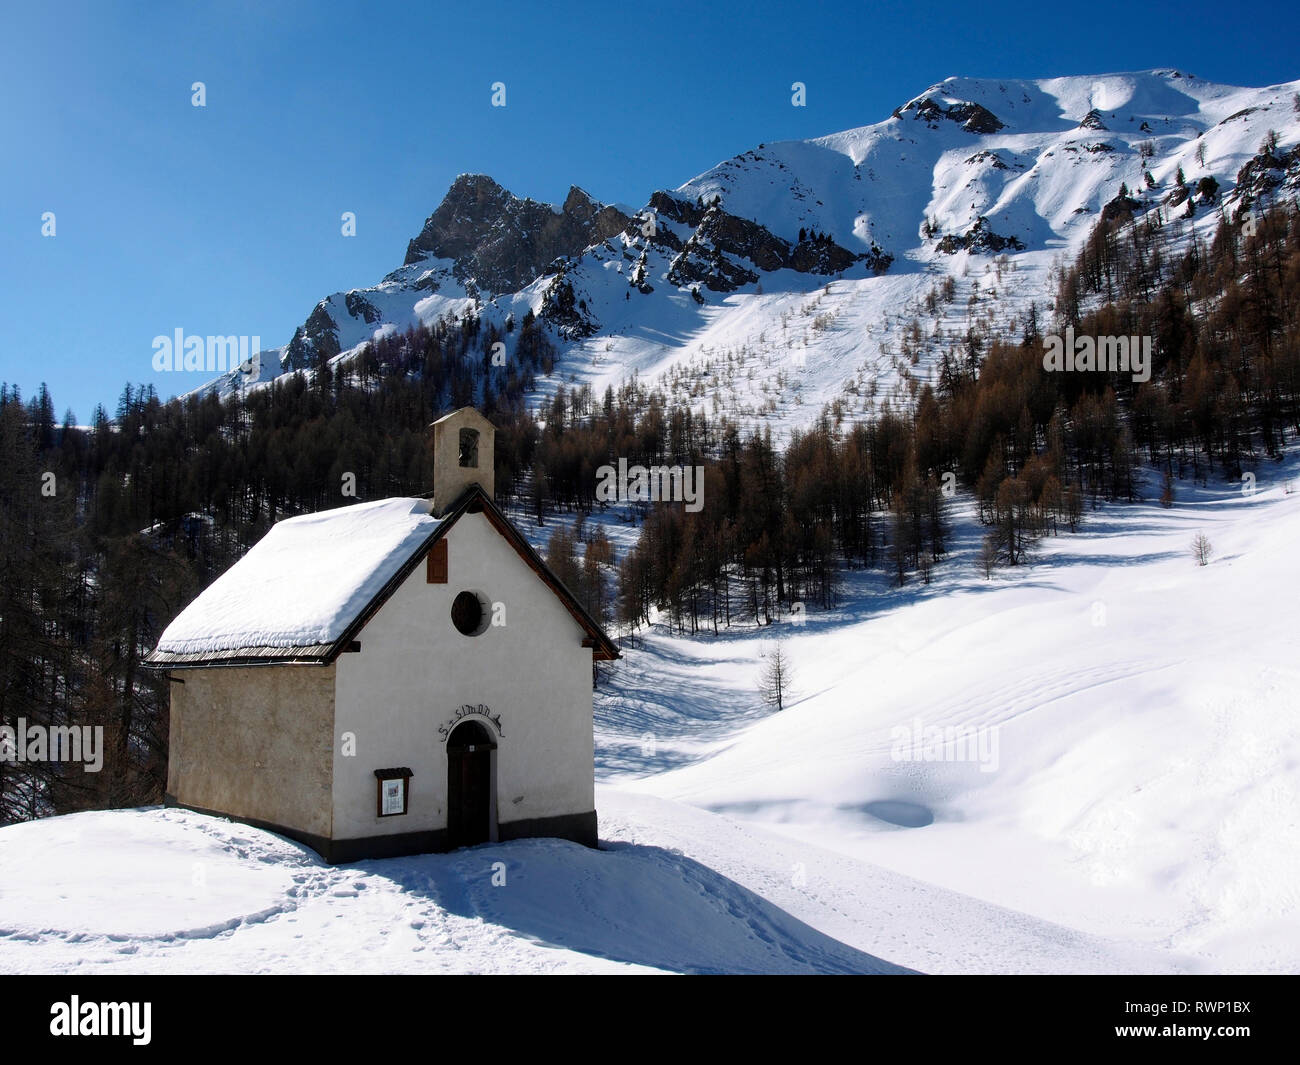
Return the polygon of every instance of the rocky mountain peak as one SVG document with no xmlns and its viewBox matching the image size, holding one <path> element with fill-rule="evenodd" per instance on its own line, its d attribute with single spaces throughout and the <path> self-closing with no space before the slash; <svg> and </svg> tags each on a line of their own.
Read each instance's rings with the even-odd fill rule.
<svg viewBox="0 0 1300 1065">
<path fill-rule="evenodd" d="M 530 199 L 519 199 L 485 174 L 463 174 L 454 181 L 440 205 L 426 221 L 421 233 L 409 243 L 404 265 L 411 265 L 427 259 L 452 259 L 454 277 L 484 293 L 511 293 L 550 272 L 555 259 L 579 255 L 587 247 L 620 232 L 631 220 L 615 208 L 599 203 L 582 189 L 572 185 L 561 209 Z"/>
</svg>

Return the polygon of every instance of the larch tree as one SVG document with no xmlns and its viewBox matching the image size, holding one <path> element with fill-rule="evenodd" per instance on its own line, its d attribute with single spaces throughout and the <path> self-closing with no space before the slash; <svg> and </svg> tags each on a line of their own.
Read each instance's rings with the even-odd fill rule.
<svg viewBox="0 0 1300 1065">
<path fill-rule="evenodd" d="M 778 640 L 762 653 L 763 664 L 761 669 L 759 687 L 765 703 L 779 711 L 783 710 L 790 693 L 793 676 L 789 653 L 783 640 Z"/>
</svg>

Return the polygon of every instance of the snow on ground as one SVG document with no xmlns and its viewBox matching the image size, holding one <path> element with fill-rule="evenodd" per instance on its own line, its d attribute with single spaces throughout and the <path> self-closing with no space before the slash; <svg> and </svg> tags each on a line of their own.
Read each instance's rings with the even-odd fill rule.
<svg viewBox="0 0 1300 1065">
<path fill-rule="evenodd" d="M 79 814 L 0 829 L 0 971 L 435 972 L 1158 972 L 1300 970 L 1300 742 L 1293 636 L 1300 493 L 1290 491 L 1300 462 L 1257 468 L 1258 492 L 1181 482 L 1173 509 L 1146 502 L 1090 512 L 1086 533 L 1043 541 L 1029 566 L 983 578 L 972 560 L 979 530 L 959 512 L 953 552 L 931 585 L 890 589 L 879 577 L 851 576 L 835 612 L 810 611 L 805 624 L 686 640 L 655 628 L 631 648 L 596 697 L 601 851 L 558 841 L 521 841 L 455 852 L 329 868 L 310 851 L 265 832 L 183 811 L 154 809 Z M 755 688 L 759 650 L 776 634 L 787 635 L 796 671 L 794 701 L 780 714 L 761 709 Z M 924 747 L 930 729 L 971 729 L 967 760 L 907 760 L 914 732 Z M 1209 566 L 1195 566 L 1188 543 L 1203 530 L 1215 546 Z M 951 759 L 965 733 L 936 748 Z"/>
<path fill-rule="evenodd" d="M 392 972 L 598 973 L 617 972 L 895 972 L 901 969 L 820 933 L 766 900 L 689 857 L 649 843 L 609 842 L 601 852 L 559 840 L 529 840 L 433 855 L 329 867 L 309 850 L 265 832 L 187 811 L 156 809 L 79 814 L 11 827 L 0 834 L 0 971 L 317 973 Z"/>
<path fill-rule="evenodd" d="M 309 850 L 266 832 L 187 811 L 162 809 L 85 813 L 12 827 L 0 834 L 0 972 L 477 973 L 813 973 L 1174 971 L 1192 962 L 1162 957 L 1012 912 L 819 848 L 672 802 L 601 788 L 602 850 L 556 840 L 519 841 L 433 855 L 329 867 Z"/>
<path fill-rule="evenodd" d="M 1045 540 L 1029 567 L 984 579 L 973 560 L 977 534 L 969 517 L 958 524 L 955 553 L 932 585 L 887 590 L 877 578 L 850 579 L 842 608 L 792 625 L 698 642 L 652 633 L 599 700 L 597 760 L 605 775 L 627 791 L 669 798 L 1093 935 L 1198 959 L 1214 971 L 1300 970 L 1300 705 L 1294 647 L 1300 492 L 1289 492 L 1296 463 L 1260 469 L 1254 496 L 1233 485 L 1181 486 L 1171 510 L 1152 503 L 1107 507 L 1089 515 L 1085 534 Z M 779 715 L 759 711 L 755 688 L 761 647 L 775 636 L 787 637 L 796 675 L 795 702 Z M 1213 542 L 1215 556 L 1204 569 L 1193 564 L 1189 544 L 1199 530 Z"/>
</svg>

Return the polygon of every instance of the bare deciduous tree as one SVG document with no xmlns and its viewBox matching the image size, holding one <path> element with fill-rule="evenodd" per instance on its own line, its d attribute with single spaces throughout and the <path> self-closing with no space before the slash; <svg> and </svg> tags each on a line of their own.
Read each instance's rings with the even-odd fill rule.
<svg viewBox="0 0 1300 1065">
<path fill-rule="evenodd" d="M 1192 549 L 1193 555 L 1199 566 L 1206 566 L 1212 554 L 1212 546 L 1208 538 L 1202 532 L 1198 532 L 1192 542 Z"/>
<path fill-rule="evenodd" d="M 999 555 L 999 544 L 996 531 L 991 531 L 982 538 L 978 559 L 986 579 L 991 579 L 992 572 L 998 561 Z"/>
<path fill-rule="evenodd" d="M 762 653 L 763 664 L 760 676 L 759 689 L 765 702 L 780 711 L 789 695 L 792 678 L 790 659 L 784 641 L 778 640 Z"/>
</svg>

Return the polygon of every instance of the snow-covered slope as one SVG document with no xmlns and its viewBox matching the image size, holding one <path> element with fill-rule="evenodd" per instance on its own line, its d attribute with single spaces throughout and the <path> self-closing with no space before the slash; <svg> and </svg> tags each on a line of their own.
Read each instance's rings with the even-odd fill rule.
<svg viewBox="0 0 1300 1065">
<path fill-rule="evenodd" d="M 969 514 L 959 528 L 958 549 L 932 585 L 897 590 L 867 576 L 852 582 L 842 610 L 755 633 L 694 642 L 656 633 L 631 652 L 600 704 L 598 757 L 606 777 L 624 790 L 680 801 L 1087 933 L 1198 957 L 1214 971 L 1300 970 L 1300 718 L 1294 589 L 1300 580 L 1300 479 L 1294 462 L 1259 470 L 1259 492 L 1180 486 L 1174 508 L 1148 504 L 1108 507 L 1090 516 L 1085 532 L 1044 542 L 1031 567 L 984 578 L 975 561 L 978 533 Z M 794 703 L 777 715 L 761 711 L 756 686 L 763 644 L 785 636 L 795 675 Z M 1208 567 L 1195 565 L 1189 543 L 1201 531 L 1215 548 Z"/>
<path fill-rule="evenodd" d="M 1036 920 L 836 854 L 678 804 L 602 789 L 597 793 L 607 842 L 599 852 L 561 840 L 528 840 L 435 855 L 328 867 L 306 849 L 263 831 L 184 811 L 157 809 L 77 814 L 0 830 L 0 971 L 11 973 L 87 972 L 356 973 L 607 973 L 630 972 L 813 973 L 1181 971 L 1195 964 Z"/>
<path fill-rule="evenodd" d="M 1283 151 L 1300 141 L 1299 82 L 1263 88 L 1234 88 L 1165 70 L 1036 80 L 947 79 L 908 101 L 882 122 L 808 141 L 762 144 L 651 200 L 632 216 L 575 188 L 559 208 L 518 199 L 484 176 L 462 175 L 408 248 L 405 263 L 378 284 L 323 299 L 288 345 L 269 354 L 255 373 L 224 377 L 207 388 L 254 387 L 286 370 L 311 366 L 319 354 L 343 359 L 372 336 L 472 311 L 502 330 L 508 349 L 516 339 L 504 326 L 531 310 L 547 322 L 562 350 L 554 380 L 618 384 L 630 374 L 663 379 L 683 400 L 751 422 L 771 417 L 784 430 L 814 418 L 824 403 L 845 396 L 851 411 L 893 395 L 906 400 L 911 382 L 930 373 L 936 353 L 978 316 L 1015 335 L 1032 300 L 1042 313 L 1051 297 L 1051 267 L 1074 251 L 1125 184 L 1142 211 L 1157 210 L 1188 230 L 1213 228 L 1222 208 L 1231 217 L 1270 183 L 1252 180 L 1249 191 L 1234 187 L 1271 129 Z M 946 276 L 958 283 L 953 301 L 925 310 L 928 291 Z M 915 318 L 925 341 L 905 356 L 900 337 Z M 1196 204 L 1196 217 L 1184 223 L 1186 193 L 1174 183 L 1181 168 Z M 1300 184 L 1300 165 L 1279 167 L 1285 194 Z M 1195 189 L 1205 176 L 1218 182 L 1218 195 L 1199 199 Z"/>
<path fill-rule="evenodd" d="M 1179 484 L 1175 506 L 1119 505 L 1089 513 L 1083 534 L 1043 541 L 1029 564 L 984 578 L 975 562 L 981 529 L 958 507 L 952 554 L 929 585 L 891 589 L 879 575 L 848 574 L 842 607 L 760 631 L 690 641 L 656 629 L 640 635 L 596 695 L 601 852 L 540 840 L 333 869 L 270 834 L 175 810 L 79 814 L 0 829 L 0 971 L 502 971 L 1075 972 L 1300 971 L 1300 740 L 1293 590 L 1300 579 L 1300 462 L 1257 467 L 1258 491 Z M 485 214 L 449 209 L 413 242 L 406 264 L 375 288 L 333 297 L 312 328 L 260 366 L 265 379 L 335 330 L 340 359 L 371 334 L 475 307 L 487 318 L 536 310 L 565 343 L 556 378 L 615 382 L 633 370 L 743 417 L 797 425 L 850 384 L 851 405 L 872 403 L 927 372 L 936 346 L 979 314 L 1010 331 L 1032 299 L 1042 307 L 1053 262 L 1075 247 L 1124 182 L 1146 208 L 1179 218 L 1173 175 L 1217 177 L 1228 216 L 1267 192 L 1294 194 L 1299 85 L 1234 90 L 1171 72 L 1024 82 L 952 80 L 927 90 L 883 123 L 809 142 L 762 146 L 652 200 L 647 212 L 514 291 L 495 295 L 478 273 L 515 282 L 553 250 L 614 216 L 576 192 L 522 258 L 502 251 L 537 208 L 487 188 Z M 766 712 L 755 691 L 761 649 L 786 636 L 795 674 L 794 700 L 781 714 Z M 927 313 L 925 295 L 944 276 L 955 279 L 957 299 Z M 913 365 L 899 341 L 914 316 L 927 340 Z M 1287 158 L 1261 165 L 1257 147 L 1272 128 Z M 1200 531 L 1215 545 L 1209 566 L 1194 565 L 1189 542 Z M 1204 202 L 1185 231 L 1214 227 L 1219 209 Z M 625 546 L 631 527 L 610 527 Z"/>
</svg>

